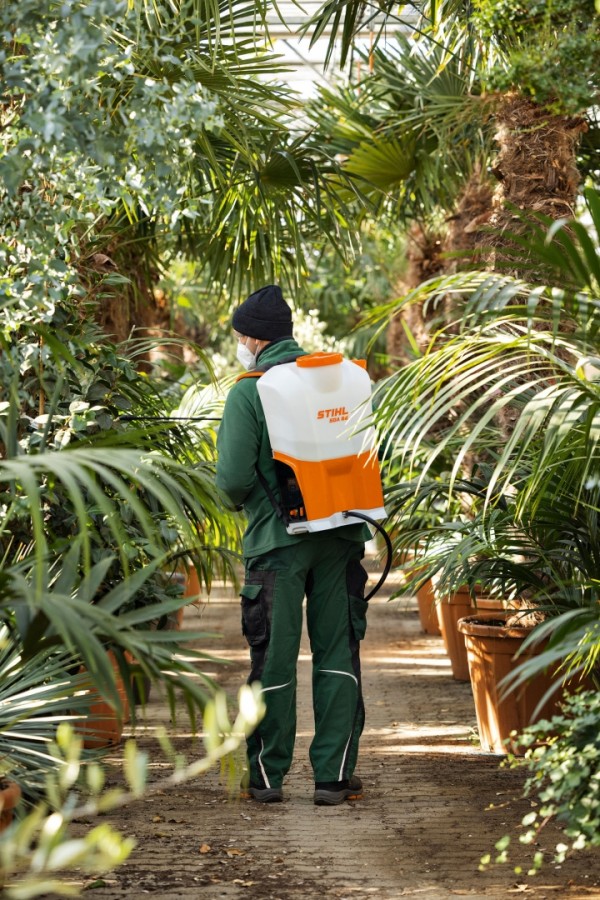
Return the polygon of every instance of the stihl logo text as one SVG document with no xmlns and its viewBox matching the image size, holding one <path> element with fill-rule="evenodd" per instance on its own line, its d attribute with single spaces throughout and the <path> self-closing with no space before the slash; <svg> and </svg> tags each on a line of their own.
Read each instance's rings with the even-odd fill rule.
<svg viewBox="0 0 600 900">
<path fill-rule="evenodd" d="M 347 409 L 343 407 L 321 410 L 317 411 L 317 419 L 326 419 L 331 423 L 347 421 L 349 416 Z"/>
</svg>

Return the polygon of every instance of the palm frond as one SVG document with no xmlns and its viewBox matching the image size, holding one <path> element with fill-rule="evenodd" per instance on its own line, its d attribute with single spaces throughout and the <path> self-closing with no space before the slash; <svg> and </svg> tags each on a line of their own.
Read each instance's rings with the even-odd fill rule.
<svg viewBox="0 0 600 900">
<path fill-rule="evenodd" d="M 29 799 L 43 795 L 46 774 L 59 766 L 59 762 L 49 751 L 48 747 L 55 737 L 56 729 L 61 722 L 72 721 L 89 706 L 85 676 L 73 674 L 73 667 L 77 668 L 77 657 L 65 649 L 57 650 L 51 647 L 41 648 L 32 656 L 26 655 L 13 630 L 4 622 L 0 626 L 0 768 L 21 783 Z"/>
<path fill-rule="evenodd" d="M 339 44 L 341 66 L 345 65 L 358 32 L 364 29 L 370 29 L 373 34 L 374 47 L 384 33 L 386 25 L 391 19 L 396 26 L 408 23 L 412 26 L 414 22 L 414 13 L 413 4 L 401 4 L 393 3 L 389 0 L 379 0 L 376 8 L 363 0 L 326 0 L 304 27 L 303 34 L 310 34 L 310 46 L 322 37 L 327 36 L 329 40 L 326 53 L 326 66 L 330 63 L 337 45 Z M 400 6 L 400 15 L 394 15 L 391 11 Z M 408 15 L 401 15 L 405 8 Z"/>
<path fill-rule="evenodd" d="M 465 50 L 455 54 L 443 45 L 432 44 L 424 50 L 401 34 L 394 42 L 373 54 L 373 71 L 354 87 L 322 90 L 309 109 L 319 141 L 333 152 L 344 155 L 344 170 L 358 175 L 377 187 L 381 201 L 387 202 L 395 216 L 406 219 L 441 208 L 452 208 L 457 194 L 471 172 L 491 155 L 492 134 L 488 123 L 491 100 L 481 98 L 479 85 Z"/>
<path fill-rule="evenodd" d="M 146 583 L 167 563 L 167 557 L 158 557 L 147 565 L 112 586 L 104 581 L 110 558 L 90 568 L 82 580 L 79 548 L 74 546 L 70 552 L 62 556 L 55 566 L 56 575 L 49 578 L 46 590 L 40 596 L 35 591 L 38 563 L 33 555 L 10 570 L 9 594 L 0 606 L 0 618 L 15 616 L 24 661 L 32 659 L 41 653 L 55 653 L 62 659 L 66 655 L 86 667 L 88 683 L 119 710 L 121 703 L 115 680 L 115 671 L 106 654 L 107 646 L 115 650 L 130 703 L 133 707 L 132 683 L 124 653 L 135 660 L 135 667 L 152 681 L 159 681 L 165 686 L 174 705 L 176 692 L 183 694 L 194 725 L 197 710 L 202 709 L 214 687 L 212 680 L 201 672 L 200 662 L 208 658 L 217 663 L 216 658 L 197 650 L 181 649 L 182 633 L 157 627 L 162 619 L 173 613 L 188 601 L 180 594 L 167 600 L 136 604 L 138 596 Z M 205 640 L 207 633 L 185 631 L 185 640 Z"/>
<path fill-rule="evenodd" d="M 165 456 L 116 447 L 92 447 L 78 446 L 60 453 L 47 453 L 0 461 L 0 481 L 7 497 L 20 497 L 19 504 L 10 508 L 1 525 L 5 534 L 20 517 L 27 516 L 35 543 L 35 553 L 40 564 L 48 555 L 52 536 L 48 535 L 42 512 L 46 502 L 47 483 L 60 488 L 73 513 L 73 537 L 81 535 L 84 557 L 90 560 L 94 535 L 90 525 L 90 512 L 97 509 L 114 547 L 123 549 L 128 542 L 112 499 L 128 506 L 147 538 L 149 555 L 160 553 L 151 505 L 137 497 L 137 492 L 142 491 L 158 505 L 180 530 L 183 545 L 192 548 L 197 544 L 198 533 L 192 522 L 202 521 L 204 527 L 219 519 L 220 502 L 212 480 L 200 467 L 185 466 Z M 126 556 L 121 556 L 126 571 L 128 567 Z M 38 583 L 37 588 L 41 592 L 45 585 Z"/>
<path fill-rule="evenodd" d="M 342 255 L 352 252 L 353 234 L 348 225 L 352 218 L 349 203 L 345 201 L 340 188 L 345 187 L 350 201 L 362 198 L 351 178 L 344 175 L 339 166 L 325 154 L 307 148 L 301 139 L 281 132 L 240 146 L 228 170 L 228 184 L 215 196 L 209 219 L 204 227 L 191 231 L 188 237 L 189 249 L 201 260 L 215 282 L 227 288 L 232 296 L 238 295 L 253 284 L 281 279 L 293 286 L 301 281 L 306 250 L 310 242 L 322 241 L 324 234 Z"/>
</svg>

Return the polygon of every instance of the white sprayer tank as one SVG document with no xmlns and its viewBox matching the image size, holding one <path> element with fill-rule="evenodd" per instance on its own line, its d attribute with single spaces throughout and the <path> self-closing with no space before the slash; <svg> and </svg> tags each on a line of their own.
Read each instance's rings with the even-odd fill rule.
<svg viewBox="0 0 600 900">
<path fill-rule="evenodd" d="M 371 381 L 364 367 L 335 353 L 317 353 L 300 357 L 294 362 L 275 366 L 262 375 L 258 382 L 258 390 L 264 411 L 274 458 L 290 466 L 296 474 L 306 509 L 306 520 L 288 525 L 288 531 L 292 533 L 323 530 L 358 521 L 343 515 L 344 511 L 355 510 L 376 519 L 385 518 L 374 428 L 372 424 Z"/>
</svg>

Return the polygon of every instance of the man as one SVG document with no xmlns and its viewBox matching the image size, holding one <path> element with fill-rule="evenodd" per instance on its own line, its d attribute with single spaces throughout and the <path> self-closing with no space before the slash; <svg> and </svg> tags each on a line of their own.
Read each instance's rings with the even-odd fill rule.
<svg viewBox="0 0 600 900">
<path fill-rule="evenodd" d="M 354 773 L 364 718 L 358 645 L 366 629 L 364 591 L 367 576 L 360 562 L 370 533 L 365 525 L 352 524 L 316 533 L 289 535 L 268 494 L 280 497 L 265 418 L 257 388 L 258 377 L 241 377 L 229 392 L 218 436 L 217 485 L 237 507 L 243 506 L 249 522 L 243 540 L 245 582 L 241 591 L 243 631 L 250 646 L 251 664 L 250 682 L 261 681 L 266 709 L 265 717 L 248 740 L 249 796 L 262 803 L 282 801 L 282 782 L 291 765 L 296 731 L 296 668 L 301 636 L 303 598 L 307 596 L 307 623 L 313 660 L 313 698 L 315 733 L 309 752 L 315 780 L 314 802 L 318 805 L 335 805 L 359 795 L 363 786 Z M 277 285 L 268 285 L 250 295 L 234 312 L 232 324 L 238 341 L 238 360 L 253 374 L 305 354 L 293 338 L 291 310 Z"/>
</svg>

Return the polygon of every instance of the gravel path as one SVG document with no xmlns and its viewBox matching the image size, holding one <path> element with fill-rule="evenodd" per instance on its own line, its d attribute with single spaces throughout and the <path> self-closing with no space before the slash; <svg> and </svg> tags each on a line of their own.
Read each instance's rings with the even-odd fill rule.
<svg viewBox="0 0 600 900">
<path fill-rule="evenodd" d="M 215 770 L 184 786 L 139 802 L 110 817 L 119 829 L 136 837 L 138 846 L 125 866 L 99 880 L 85 879 L 97 900 L 140 900 L 149 894 L 161 898 L 260 898 L 266 900 L 299 900 L 306 897 L 389 900 L 407 896 L 438 898 L 461 896 L 484 898 L 523 894 L 540 898 L 600 898 L 600 853 L 580 855 L 557 867 L 550 863 L 538 877 L 517 876 L 509 865 L 479 873 L 478 859 L 530 809 L 529 801 L 520 799 L 521 773 L 499 767 L 499 757 L 481 752 L 476 742 L 474 708 L 469 684 L 453 682 L 440 638 L 421 633 L 414 599 L 387 600 L 394 581 L 372 602 L 362 656 L 367 720 L 357 772 L 363 779 L 367 794 L 363 801 L 332 808 L 314 807 L 308 753 L 312 729 L 308 640 L 304 637 L 299 664 L 299 732 L 293 769 L 285 784 L 285 803 L 267 806 L 228 797 L 225 774 Z M 221 632 L 222 638 L 204 641 L 202 646 L 231 661 L 229 666 L 208 668 L 233 695 L 246 676 L 247 649 L 240 633 L 238 600 L 229 590 L 217 589 L 205 607 L 187 609 L 183 628 Z M 153 778 L 165 773 L 167 767 L 153 735 L 156 724 L 169 722 L 167 707 L 154 697 L 149 704 L 146 725 L 136 733 L 141 747 L 151 752 Z M 182 729 L 172 729 L 174 744 L 191 758 L 196 755 L 194 739 Z M 545 846 L 552 847 L 560 837 L 550 829 L 544 834 Z M 521 847 L 514 862 L 526 863 Z"/>
</svg>

